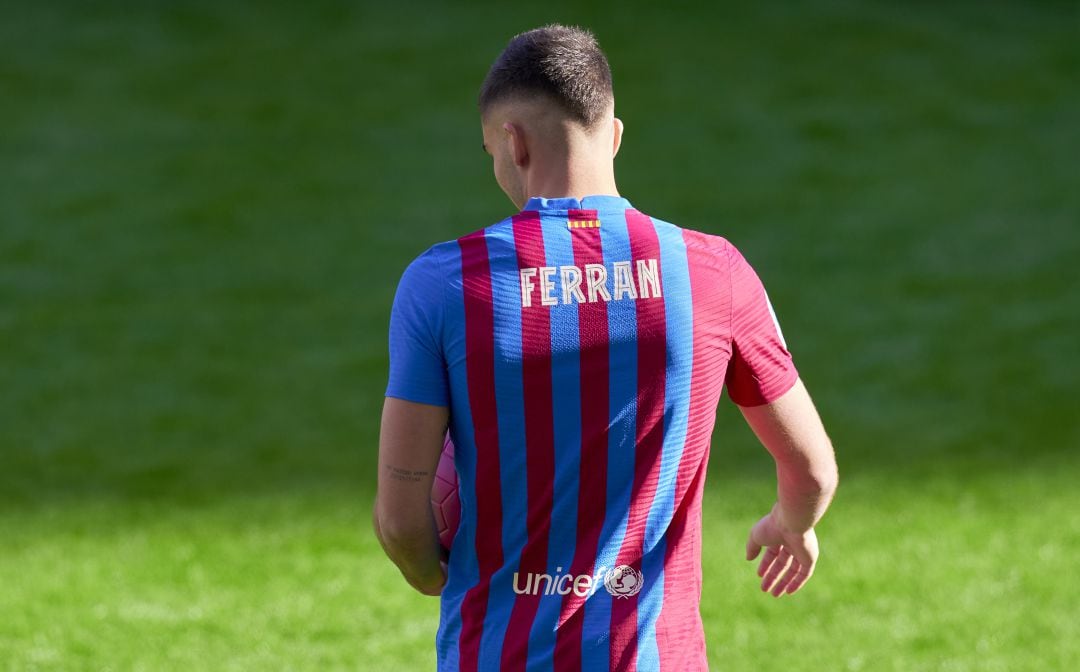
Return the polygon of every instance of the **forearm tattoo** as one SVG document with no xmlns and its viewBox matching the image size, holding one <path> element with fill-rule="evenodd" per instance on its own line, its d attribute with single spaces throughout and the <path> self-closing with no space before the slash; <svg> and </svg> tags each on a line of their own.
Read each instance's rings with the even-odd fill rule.
<svg viewBox="0 0 1080 672">
<path fill-rule="evenodd" d="M 419 482 L 429 475 L 429 471 L 406 469 L 391 465 L 386 465 L 389 477 L 397 481 L 412 482 Z"/>
</svg>

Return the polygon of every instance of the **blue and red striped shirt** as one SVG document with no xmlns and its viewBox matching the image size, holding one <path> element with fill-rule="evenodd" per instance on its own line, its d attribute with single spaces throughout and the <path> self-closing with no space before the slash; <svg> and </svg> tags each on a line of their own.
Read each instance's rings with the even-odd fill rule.
<svg viewBox="0 0 1080 672">
<path fill-rule="evenodd" d="M 593 196 L 582 199 L 531 199 L 522 212 L 492 226 L 429 249 L 408 267 L 398 288 L 391 317 L 389 397 L 449 407 L 462 511 L 442 598 L 437 648 L 438 670 L 705 670 L 707 665 L 699 605 L 701 589 L 701 499 L 716 407 L 725 383 L 734 402 L 748 407 L 772 402 L 792 386 L 798 377 L 761 282 L 739 252 L 723 238 L 684 229 L 637 212 L 623 197 Z"/>
</svg>

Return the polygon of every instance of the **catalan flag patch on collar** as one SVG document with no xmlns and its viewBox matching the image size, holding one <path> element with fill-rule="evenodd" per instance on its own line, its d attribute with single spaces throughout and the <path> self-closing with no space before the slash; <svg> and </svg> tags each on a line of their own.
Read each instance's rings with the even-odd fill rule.
<svg viewBox="0 0 1080 672">
<path fill-rule="evenodd" d="M 569 210 L 567 224 L 569 229 L 600 228 L 600 223 L 597 210 Z"/>
</svg>

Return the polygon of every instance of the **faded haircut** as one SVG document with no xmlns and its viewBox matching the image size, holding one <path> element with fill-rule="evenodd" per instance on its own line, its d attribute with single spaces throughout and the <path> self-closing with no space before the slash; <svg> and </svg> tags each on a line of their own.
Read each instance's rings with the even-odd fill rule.
<svg viewBox="0 0 1080 672">
<path fill-rule="evenodd" d="M 479 105 L 482 116 L 496 103 L 516 98 L 546 97 L 556 103 L 572 118 L 587 128 L 593 127 L 602 117 L 613 101 L 612 79 L 608 61 L 592 33 L 582 28 L 551 24 L 516 35 L 495 61 L 484 80 L 479 96 Z"/>
</svg>

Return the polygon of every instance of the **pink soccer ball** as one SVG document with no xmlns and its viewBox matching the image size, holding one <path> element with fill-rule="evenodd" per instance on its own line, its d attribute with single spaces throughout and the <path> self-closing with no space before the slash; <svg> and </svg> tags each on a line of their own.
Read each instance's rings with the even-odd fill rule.
<svg viewBox="0 0 1080 672">
<path fill-rule="evenodd" d="M 458 479 L 454 461 L 454 445 L 448 432 L 445 437 L 443 449 L 436 473 L 431 494 L 432 507 L 440 542 L 444 550 L 448 554 L 459 525 L 461 512 L 458 491 Z"/>
</svg>

